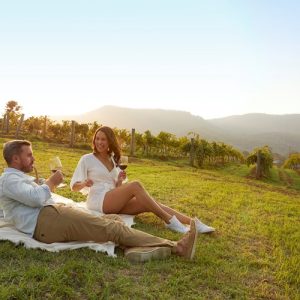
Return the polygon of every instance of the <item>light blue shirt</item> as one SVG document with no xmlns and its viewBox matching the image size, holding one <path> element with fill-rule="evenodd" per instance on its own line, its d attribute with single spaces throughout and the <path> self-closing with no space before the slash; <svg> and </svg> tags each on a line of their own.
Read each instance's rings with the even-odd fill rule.
<svg viewBox="0 0 300 300">
<path fill-rule="evenodd" d="M 51 192 L 49 188 L 46 184 L 39 185 L 34 182 L 34 178 L 17 169 L 11 168 L 6 168 L 0 178 L 0 208 L 2 208 L 4 213 L 4 218 L 15 226 L 20 231 L 33 236 L 40 210 L 45 206 L 53 204 L 54 202 L 51 196 Z"/>
</svg>

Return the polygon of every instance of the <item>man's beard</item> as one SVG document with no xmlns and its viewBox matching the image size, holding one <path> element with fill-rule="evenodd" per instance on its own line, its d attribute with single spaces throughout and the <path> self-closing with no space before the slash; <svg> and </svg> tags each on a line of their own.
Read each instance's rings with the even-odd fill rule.
<svg viewBox="0 0 300 300">
<path fill-rule="evenodd" d="M 33 165 L 31 164 L 27 166 L 23 165 L 21 169 L 24 173 L 31 173 L 29 172 L 33 171 Z"/>
</svg>

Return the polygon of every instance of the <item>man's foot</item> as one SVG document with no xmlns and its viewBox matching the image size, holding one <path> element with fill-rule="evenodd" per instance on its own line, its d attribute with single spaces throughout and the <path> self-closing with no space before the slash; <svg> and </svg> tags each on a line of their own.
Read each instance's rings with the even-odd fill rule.
<svg viewBox="0 0 300 300">
<path fill-rule="evenodd" d="M 164 259 L 170 256 L 171 254 L 171 248 L 169 247 L 131 247 L 133 248 L 129 248 L 124 251 L 124 256 L 132 263 L 138 263 L 145 262 L 151 260 L 157 260 Z"/>
<path fill-rule="evenodd" d="M 215 231 L 215 228 L 209 226 L 203 223 L 197 218 L 195 218 L 196 228 L 199 233 L 210 233 Z"/>
<path fill-rule="evenodd" d="M 180 222 L 174 214 L 170 220 L 169 219 L 169 224 L 165 223 L 165 227 L 173 231 L 181 233 L 185 233 L 188 232 L 189 229 Z"/>
<path fill-rule="evenodd" d="M 176 253 L 177 255 L 182 256 L 187 259 L 192 260 L 195 254 L 196 244 L 198 232 L 197 232 L 195 220 L 191 220 L 190 227 L 190 231 L 185 234 L 182 239 L 177 242 Z"/>
</svg>

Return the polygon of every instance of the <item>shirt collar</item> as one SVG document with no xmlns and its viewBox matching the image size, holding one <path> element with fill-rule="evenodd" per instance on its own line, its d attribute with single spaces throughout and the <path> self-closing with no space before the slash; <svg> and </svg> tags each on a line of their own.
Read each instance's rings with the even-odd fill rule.
<svg viewBox="0 0 300 300">
<path fill-rule="evenodd" d="M 25 173 L 17 169 L 10 167 L 4 169 L 4 173 L 20 173 L 25 174 Z"/>
</svg>

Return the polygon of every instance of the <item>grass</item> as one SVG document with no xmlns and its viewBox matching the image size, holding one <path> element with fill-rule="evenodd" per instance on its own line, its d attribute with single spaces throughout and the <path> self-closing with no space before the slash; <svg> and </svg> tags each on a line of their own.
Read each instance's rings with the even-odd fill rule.
<svg viewBox="0 0 300 300">
<path fill-rule="evenodd" d="M 182 164 L 178 166 L 174 163 L 145 160 L 133 160 L 128 169 L 129 180 L 139 180 L 156 199 L 190 215 L 195 215 L 218 229 L 213 235 L 201 235 L 198 239 L 195 261 L 191 262 L 175 257 L 162 261 L 154 261 L 139 265 L 132 265 L 123 258 L 121 252 L 116 259 L 87 249 L 55 253 L 51 253 L 39 250 L 28 250 L 21 246 L 16 246 L 9 242 L 0 242 L 0 299 L 184 299 L 300 299 L 300 274 L 299 270 L 300 260 L 300 207 L 299 176 L 291 171 L 285 171 L 293 180 L 293 185 L 288 186 L 280 181 L 276 168 L 270 181 L 261 182 L 247 178 L 248 170 L 246 166 L 230 166 L 221 170 L 201 170 Z M 79 158 L 85 151 L 69 149 L 42 143 L 34 143 L 34 152 L 40 173 L 45 178 L 49 173 L 47 160 L 54 155 L 59 155 L 64 165 L 65 181 L 68 183 Z M 161 220 L 151 214 L 144 214 L 136 217 L 136 228 L 170 239 L 179 239 L 181 235 L 165 229 Z M 80 194 L 71 192 L 67 187 L 58 191 L 62 195 L 79 201 L 83 199 Z M 5 164 L 0 158 L 0 167 Z"/>
</svg>

